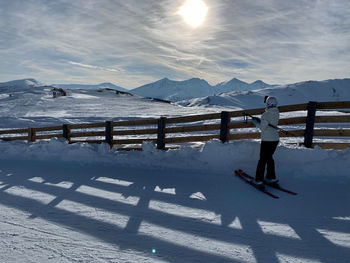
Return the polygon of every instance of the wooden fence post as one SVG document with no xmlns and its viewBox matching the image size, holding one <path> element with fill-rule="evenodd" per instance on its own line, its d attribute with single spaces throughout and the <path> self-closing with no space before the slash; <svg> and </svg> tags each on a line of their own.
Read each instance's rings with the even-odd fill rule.
<svg viewBox="0 0 350 263">
<path fill-rule="evenodd" d="M 28 128 L 28 142 L 35 142 L 36 140 L 35 135 L 36 137 L 36 129 L 34 128 Z"/>
<path fill-rule="evenodd" d="M 165 148 L 165 134 L 166 118 L 164 117 L 160 117 L 162 118 L 158 119 L 158 125 L 157 142 L 157 149 L 161 149 L 164 150 Z"/>
<path fill-rule="evenodd" d="M 65 138 L 68 142 L 68 143 L 72 142 L 70 140 L 70 136 L 71 130 L 69 124 L 63 124 L 62 128 L 63 132 L 63 138 Z"/>
<path fill-rule="evenodd" d="M 308 148 L 312 148 L 313 136 L 314 127 L 316 112 L 317 106 L 317 102 L 311 101 L 310 100 L 307 107 L 306 130 L 305 128 L 304 141 L 304 146 Z"/>
<path fill-rule="evenodd" d="M 109 144 L 111 149 L 113 146 L 113 121 L 106 121 L 105 124 L 105 142 Z"/>
<path fill-rule="evenodd" d="M 226 142 L 228 137 L 229 133 L 228 125 L 230 121 L 229 113 L 226 111 L 222 111 L 221 114 L 221 118 L 220 135 L 220 140 L 224 143 Z"/>
</svg>

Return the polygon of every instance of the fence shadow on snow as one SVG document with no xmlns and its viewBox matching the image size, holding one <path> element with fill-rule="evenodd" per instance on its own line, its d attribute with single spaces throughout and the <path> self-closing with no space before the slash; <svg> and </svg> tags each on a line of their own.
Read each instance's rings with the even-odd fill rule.
<svg viewBox="0 0 350 263">
<path fill-rule="evenodd" d="M 138 169 L 114 167 L 78 166 L 74 163 L 67 163 L 63 166 L 52 161 L 46 163 L 47 167 L 42 167 L 42 162 L 37 165 L 32 161 L 1 161 L 1 175 L 0 204 L 31 214 L 28 220 L 37 217 L 72 230 L 86 234 L 124 250 L 134 250 L 152 257 L 171 262 L 241 262 L 248 258 L 250 262 L 280 262 L 282 255 L 318 262 L 343 262 L 350 258 L 350 248 L 336 245 L 316 229 L 324 226 L 333 231 L 349 233 L 349 221 L 335 220 L 334 217 L 348 216 L 350 210 L 335 204 L 338 199 L 326 191 L 319 194 L 307 194 L 307 186 L 300 181 L 297 187 L 305 194 L 295 197 L 286 196 L 278 201 L 264 196 L 259 192 L 249 188 L 244 188 L 231 177 L 199 174 L 195 171 L 150 171 Z M 52 200 L 45 202 L 36 199 L 35 194 L 24 196 L 15 193 L 15 189 L 19 187 L 53 196 Z M 286 236 L 266 230 L 268 222 L 289 228 L 290 236 Z M 273 209 L 277 202 L 284 202 L 285 208 L 280 210 Z M 347 200 L 350 196 L 344 185 L 337 185 L 341 193 L 347 193 Z M 200 193 L 206 198 L 189 198 L 196 193 Z M 63 182 L 70 182 L 70 187 L 64 188 L 59 185 Z M 320 214 L 314 212 L 315 206 L 322 205 L 325 209 L 316 209 Z M 174 192 L 168 192 L 161 189 L 174 189 Z M 310 207 L 309 211 L 304 211 L 304 207 Z M 156 254 L 152 253 L 152 249 L 156 249 Z"/>
</svg>

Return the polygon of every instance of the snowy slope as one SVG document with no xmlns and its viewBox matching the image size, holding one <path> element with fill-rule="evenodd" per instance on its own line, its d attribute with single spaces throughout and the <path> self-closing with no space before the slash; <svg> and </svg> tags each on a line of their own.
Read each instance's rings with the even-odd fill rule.
<svg viewBox="0 0 350 263">
<path fill-rule="evenodd" d="M 65 89 L 83 89 L 87 90 L 92 89 L 90 90 L 107 89 L 105 88 L 113 89 L 125 92 L 129 92 L 130 91 L 126 89 L 119 86 L 115 85 L 111 83 L 102 83 L 94 85 L 88 84 L 53 84 L 53 86 Z"/>
<path fill-rule="evenodd" d="M 32 90 L 38 87 L 42 86 L 44 85 L 34 79 L 20 79 L 22 80 L 17 80 L 6 82 L 0 83 L 0 93 L 2 94 L 6 92 L 26 91 Z"/>
<path fill-rule="evenodd" d="M 267 88 L 243 92 L 230 92 L 222 94 L 180 102 L 179 105 L 190 106 L 219 106 L 224 107 L 257 108 L 264 107 L 263 99 L 265 95 L 278 97 L 279 105 L 283 105 L 305 103 L 309 101 L 335 101 L 350 100 L 350 79 L 334 79 L 336 80 L 312 81 L 303 82 L 281 86 Z"/>
<path fill-rule="evenodd" d="M 67 96 L 53 98 L 52 93 L 52 86 L 43 86 L 33 79 L 0 84 L 0 128 L 13 128 L 41 126 L 54 126 L 58 124 L 67 123 L 92 122 L 110 120 L 117 120 L 131 118 L 154 118 L 162 116 L 173 116 L 194 114 L 201 113 L 207 113 L 209 109 L 186 108 L 176 105 L 157 101 L 137 96 L 131 96 L 127 94 L 116 94 L 114 90 L 66 89 Z M 208 112 L 217 112 L 214 108 Z"/>
</svg>

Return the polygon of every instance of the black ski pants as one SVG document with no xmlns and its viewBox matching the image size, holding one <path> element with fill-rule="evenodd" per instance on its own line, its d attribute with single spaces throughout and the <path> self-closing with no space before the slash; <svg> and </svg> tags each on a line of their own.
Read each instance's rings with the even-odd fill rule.
<svg viewBox="0 0 350 263">
<path fill-rule="evenodd" d="M 261 142 L 260 153 L 260 158 L 257 166 L 256 173 L 256 181 L 261 181 L 264 179 L 265 169 L 267 165 L 267 171 L 266 178 L 270 179 L 274 179 L 276 178 L 275 171 L 275 166 L 273 156 L 279 142 L 277 141 L 263 141 Z"/>
</svg>

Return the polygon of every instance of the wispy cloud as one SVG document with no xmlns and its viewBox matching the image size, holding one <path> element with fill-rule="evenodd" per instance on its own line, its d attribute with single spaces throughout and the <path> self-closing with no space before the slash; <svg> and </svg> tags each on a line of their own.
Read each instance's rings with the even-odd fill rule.
<svg viewBox="0 0 350 263">
<path fill-rule="evenodd" d="M 147 1 L 129 0 L 92 0 L 88 1 L 78 0 L 73 1 L 63 0 L 52 1 L 40 0 L 13 0 L 0 2 L 0 80 L 6 81 L 24 75 L 34 77 L 44 82 L 55 83 L 70 81 L 76 82 L 88 79 L 95 83 L 99 81 L 110 81 L 120 86 L 131 88 L 165 77 L 180 79 L 199 77 L 214 83 L 237 77 L 247 81 L 262 79 L 271 83 L 287 83 L 311 79 L 341 78 L 350 76 L 350 2 L 346 0 L 331 1 L 303 0 L 288 1 L 204 0 L 209 7 L 205 24 L 195 29 L 189 27 L 177 13 L 179 7 L 183 4 L 184 0 L 151 0 Z"/>
<path fill-rule="evenodd" d="M 97 66 L 85 64 L 71 61 L 69 61 L 68 64 L 69 64 L 81 67 L 90 69 L 94 69 L 106 71 L 113 72 L 121 72 L 124 70 L 118 69 L 108 68 Z"/>
</svg>

